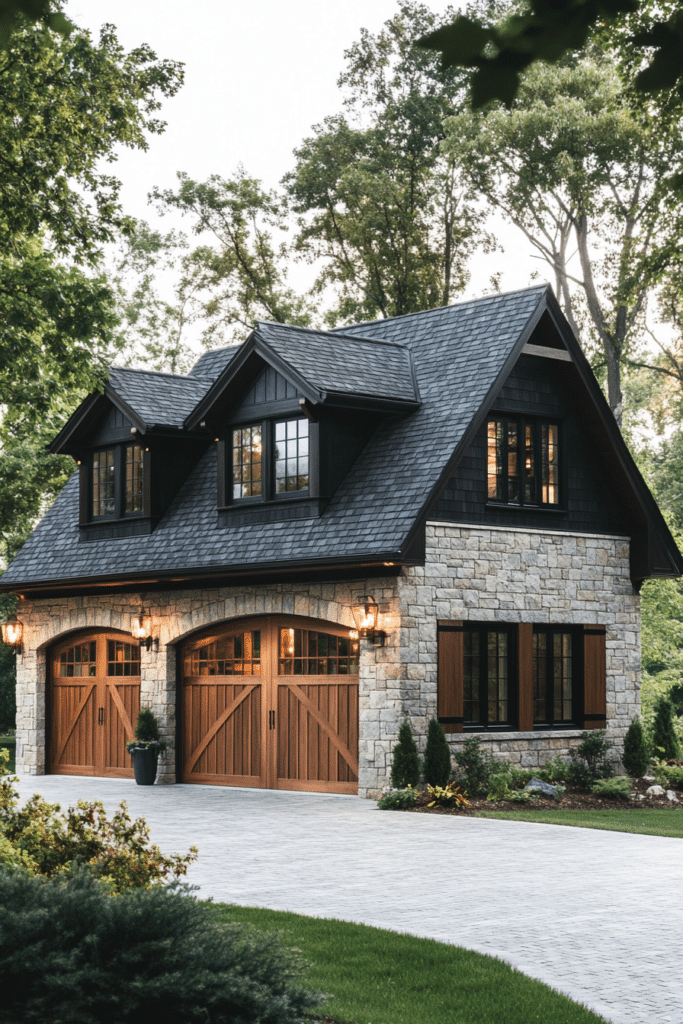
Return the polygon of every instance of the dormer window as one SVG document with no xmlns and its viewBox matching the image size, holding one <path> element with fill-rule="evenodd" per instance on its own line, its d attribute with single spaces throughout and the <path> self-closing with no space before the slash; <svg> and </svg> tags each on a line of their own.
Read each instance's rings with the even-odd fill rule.
<svg viewBox="0 0 683 1024">
<path fill-rule="evenodd" d="M 239 427 L 232 429 L 232 500 L 257 499 L 263 501 L 308 494 L 309 488 L 310 467 L 309 458 L 309 422 L 306 418 L 297 417 L 281 420 L 265 420 L 259 423 Z"/>
<path fill-rule="evenodd" d="M 138 444 L 129 444 L 110 447 L 92 452 L 92 520 L 107 518 L 119 519 L 128 516 L 141 515 L 143 511 L 144 471 L 144 454 L 142 446 Z"/>
<path fill-rule="evenodd" d="M 556 508 L 560 507 L 560 429 L 558 423 L 513 416 L 497 415 L 489 418 L 487 426 L 487 496 L 489 502 L 518 506 L 530 506 Z"/>
</svg>

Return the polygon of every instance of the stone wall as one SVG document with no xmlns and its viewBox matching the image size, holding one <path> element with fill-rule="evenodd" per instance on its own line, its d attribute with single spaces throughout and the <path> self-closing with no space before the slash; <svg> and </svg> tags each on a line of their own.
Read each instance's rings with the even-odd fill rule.
<svg viewBox="0 0 683 1024">
<path fill-rule="evenodd" d="M 619 747 L 632 718 L 640 712 L 640 600 L 629 579 L 629 539 L 615 536 L 592 536 L 513 529 L 472 527 L 430 522 L 427 529 L 425 566 L 406 570 L 399 581 L 401 683 L 396 692 L 403 695 L 396 705 L 397 717 L 407 716 L 421 750 L 425 744 L 428 721 L 437 712 L 437 646 L 436 625 L 438 620 L 466 620 L 606 625 L 607 737 Z M 567 755 L 582 730 L 552 731 L 547 732 L 482 734 L 482 748 L 522 766 L 535 766 L 558 754 Z M 453 753 L 465 742 L 467 734 L 448 734 Z M 388 778 L 390 758 L 386 759 L 384 775 Z"/>
<path fill-rule="evenodd" d="M 36 774 L 45 772 L 45 717 L 46 649 L 56 640 L 84 627 L 128 630 L 143 600 L 152 617 L 153 635 L 160 637 L 159 652 L 142 650 L 142 701 L 158 716 L 169 750 L 159 765 L 159 782 L 175 782 L 176 672 L 177 643 L 211 623 L 252 615 L 301 615 L 354 628 L 352 609 L 360 594 L 371 593 L 380 606 L 381 626 L 388 634 L 385 648 L 361 644 L 360 687 L 360 796 L 374 796 L 389 780 L 392 752 L 402 720 L 407 717 L 420 746 L 424 747 L 428 722 L 437 711 L 437 619 L 465 619 L 606 625 L 608 737 L 619 745 L 632 718 L 640 709 L 640 609 L 629 578 L 628 539 L 432 523 L 427 527 L 426 566 L 404 570 L 399 578 L 359 580 L 353 583 L 293 584 L 54 599 L 21 603 L 17 614 L 25 626 L 24 654 L 18 657 L 18 771 Z M 528 767 L 542 763 L 550 756 L 569 753 L 581 730 L 483 735 L 483 745 L 497 755 Z M 457 750 L 467 736 L 450 736 L 452 750 Z"/>
</svg>

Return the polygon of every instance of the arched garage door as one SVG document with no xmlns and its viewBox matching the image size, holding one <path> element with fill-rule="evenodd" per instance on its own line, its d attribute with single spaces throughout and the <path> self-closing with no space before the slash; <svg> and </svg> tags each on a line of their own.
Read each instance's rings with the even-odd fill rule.
<svg viewBox="0 0 683 1024">
<path fill-rule="evenodd" d="M 125 749 L 125 743 L 131 739 L 140 706 L 140 644 L 127 634 L 108 632 L 87 632 L 60 644 L 52 650 L 49 710 L 49 769 L 50 773 L 118 777 L 133 777 L 131 760 Z"/>
<path fill-rule="evenodd" d="M 188 782 L 344 793 L 358 792 L 358 640 L 351 637 L 350 630 L 314 620 L 273 616 L 241 621 L 187 643 L 182 653 L 183 781 Z"/>
</svg>

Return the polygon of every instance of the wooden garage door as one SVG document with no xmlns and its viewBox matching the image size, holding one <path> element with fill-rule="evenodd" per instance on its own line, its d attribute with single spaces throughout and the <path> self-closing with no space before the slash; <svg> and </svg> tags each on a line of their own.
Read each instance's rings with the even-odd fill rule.
<svg viewBox="0 0 683 1024">
<path fill-rule="evenodd" d="M 140 643 L 125 634 L 93 632 L 80 636 L 53 649 L 51 661 L 49 769 L 51 773 L 119 777 L 133 776 L 130 757 L 125 750 L 125 744 L 131 739 L 140 706 Z"/>
<path fill-rule="evenodd" d="M 274 617 L 246 620 L 218 634 L 207 635 L 187 645 L 183 653 L 183 781 L 188 782 L 349 793 L 358 792 L 358 644 L 348 630 L 314 620 Z"/>
</svg>

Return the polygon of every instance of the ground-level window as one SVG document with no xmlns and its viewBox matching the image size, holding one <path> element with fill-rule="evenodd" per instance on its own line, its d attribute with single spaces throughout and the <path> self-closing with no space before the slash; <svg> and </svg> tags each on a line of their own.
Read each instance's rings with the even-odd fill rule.
<svg viewBox="0 0 683 1024">
<path fill-rule="evenodd" d="M 495 623 L 452 621 L 438 624 L 438 715 L 447 731 L 496 731 L 559 728 L 600 728 L 606 725 L 605 626 L 519 623 Z"/>
</svg>

